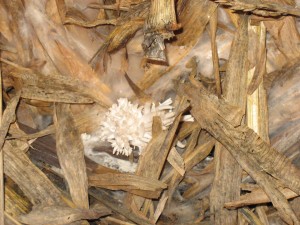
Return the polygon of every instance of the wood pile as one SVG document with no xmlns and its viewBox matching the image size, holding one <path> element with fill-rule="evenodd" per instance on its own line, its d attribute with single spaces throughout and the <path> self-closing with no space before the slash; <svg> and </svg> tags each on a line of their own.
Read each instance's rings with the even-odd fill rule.
<svg viewBox="0 0 300 225">
<path fill-rule="evenodd" d="M 300 39 L 299 3 L 292 0 L 250 1 L 240 0 L 6 0 L 0 0 L 0 71 L 1 75 L 0 178 L 0 225 L 114 224 L 147 224 L 262 225 L 300 224 Z"/>
</svg>

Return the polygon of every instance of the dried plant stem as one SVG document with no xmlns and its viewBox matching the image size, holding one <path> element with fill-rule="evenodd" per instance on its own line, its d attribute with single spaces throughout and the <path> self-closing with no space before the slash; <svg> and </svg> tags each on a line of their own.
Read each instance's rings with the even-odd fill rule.
<svg viewBox="0 0 300 225">
<path fill-rule="evenodd" d="M 175 6 L 174 0 L 152 0 L 151 3 L 150 12 L 148 17 L 144 26 L 144 37 L 143 48 L 145 53 L 145 57 L 148 59 L 157 61 L 166 62 L 167 60 L 165 53 L 165 49 L 164 40 L 169 39 L 174 36 L 173 31 L 179 29 L 181 25 L 178 25 L 176 21 Z"/>
<path fill-rule="evenodd" d="M 79 132 L 75 127 L 75 122 L 72 114 L 70 109 L 70 105 L 64 104 L 57 104 L 55 108 L 56 112 L 55 116 L 56 136 L 56 146 L 58 158 L 65 178 L 68 183 L 70 189 L 70 193 L 72 200 L 78 208 L 85 209 L 89 209 L 88 190 L 88 182 L 85 163 L 84 158 L 83 145 L 81 141 Z"/>
<path fill-rule="evenodd" d="M 214 13 L 213 13 L 209 23 L 210 25 L 211 44 L 212 53 L 213 63 L 213 71 L 215 79 L 216 84 L 216 88 L 218 97 L 221 97 L 222 92 L 221 81 L 219 71 L 219 59 L 218 55 L 216 39 L 217 23 L 218 12 L 216 9 Z"/>
<path fill-rule="evenodd" d="M 67 17 L 64 22 L 64 24 L 71 24 L 80 26 L 84 27 L 89 28 L 95 27 L 101 25 L 106 25 L 110 24 L 111 25 L 115 25 L 117 24 L 117 20 L 113 19 L 109 20 L 101 19 L 94 20 L 96 21 L 89 22 L 77 20 L 71 17 Z"/>
<path fill-rule="evenodd" d="M 152 225 L 150 224 L 152 224 L 150 220 L 147 219 L 147 218 L 140 215 L 136 215 L 132 210 L 119 203 L 120 202 L 112 198 L 111 197 L 107 192 L 100 189 L 91 188 L 89 191 L 89 194 L 101 202 L 106 206 L 109 208 L 113 209 L 115 212 L 119 213 L 124 216 L 128 219 L 138 224 Z"/>
<path fill-rule="evenodd" d="M 215 159 L 215 176 L 210 196 L 211 198 L 211 212 L 215 215 L 212 217 L 213 223 L 223 225 L 228 224 L 228 225 L 237 223 L 237 211 L 224 209 L 223 204 L 230 199 L 238 199 L 240 194 L 241 168 L 230 152 L 230 149 L 224 148 L 222 144 L 218 143 L 216 144 Z M 248 38 L 248 18 L 245 16 L 241 16 L 239 21 L 240 21 L 233 41 L 226 72 L 226 78 L 224 82 L 224 96 L 228 102 L 229 102 L 233 105 L 239 106 L 244 112 L 245 108 L 247 83 L 247 71 L 246 64 L 247 60 Z"/>
<path fill-rule="evenodd" d="M 209 1 L 200 1 L 194 0 L 190 1 L 186 1 L 183 12 L 179 15 L 179 20 L 184 28 L 182 33 L 176 34 L 176 40 L 173 45 L 180 46 L 185 46 L 185 51 L 181 54 L 176 55 L 171 61 L 170 57 L 168 63 L 171 65 L 167 67 L 164 66 L 158 67 L 153 67 L 146 71 L 142 79 L 136 84 L 143 90 L 148 89 L 152 85 L 161 77 L 166 73 L 172 70 L 188 53 L 195 45 L 199 39 L 203 32 L 209 20 L 211 15 L 216 9 L 217 5 Z"/>
<path fill-rule="evenodd" d="M 252 94 L 247 96 L 247 110 L 246 115 L 247 121 L 247 125 L 263 138 L 269 144 L 268 129 L 268 113 L 266 112 L 267 106 L 266 90 L 263 87 L 263 75 L 265 71 L 266 65 L 266 45 L 265 47 L 266 39 L 266 30 L 264 24 L 261 22 L 259 26 L 249 26 L 248 29 L 250 33 L 251 29 L 255 34 L 254 42 L 258 42 L 258 59 L 256 63 L 255 68 L 248 71 L 248 93 L 251 92 Z M 259 214 L 260 224 L 262 223 L 268 225 L 269 223 L 265 211 L 264 206 L 259 205 L 256 208 L 257 213 Z M 250 51 L 257 51 L 253 47 Z M 246 215 L 243 213 L 244 217 Z"/>
<path fill-rule="evenodd" d="M 2 100 L 0 104 L 1 104 L 0 109 L 1 107 L 0 116 L 1 125 L 0 128 L 0 149 L 1 147 L 0 156 L 0 182 L 1 196 L 0 220 L 0 224 L 4 224 L 4 178 L 3 174 L 4 170 L 4 159 L 3 150 L 2 148 L 5 141 L 5 138 L 7 134 L 10 124 L 14 121 L 15 117 L 15 111 L 20 98 L 20 92 L 18 92 L 8 103 L 8 104 L 2 116 Z M 0 89 L 1 93 L 1 100 L 2 98 L 2 89 Z M 1 78 L 0 80 L 0 84 L 2 82 Z"/>
</svg>

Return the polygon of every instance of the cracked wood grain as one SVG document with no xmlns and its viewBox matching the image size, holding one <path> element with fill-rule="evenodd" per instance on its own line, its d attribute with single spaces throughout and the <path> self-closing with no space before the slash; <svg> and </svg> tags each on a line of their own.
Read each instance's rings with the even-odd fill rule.
<svg viewBox="0 0 300 225">
<path fill-rule="evenodd" d="M 251 129 L 244 125 L 234 127 L 230 122 L 223 118 L 221 114 L 214 111 L 215 106 L 211 106 L 215 103 L 207 101 L 207 92 L 203 87 L 199 89 L 200 85 L 196 88 L 188 84 L 183 84 L 179 89 L 179 93 L 190 98 L 192 108 L 191 113 L 204 129 L 205 129 L 221 143 L 232 155 L 246 172 L 259 184 L 269 197 L 274 205 L 278 210 L 282 218 L 289 224 L 300 224 L 299 220 L 296 216 L 283 194 L 279 191 L 277 183 L 274 184 L 274 178 L 278 179 L 282 187 L 287 187 L 299 194 L 300 192 L 300 170 L 292 164 L 290 160 L 273 148 L 261 138 Z M 222 107 L 218 109 L 222 111 Z M 221 102 L 222 100 L 217 100 Z"/>
<path fill-rule="evenodd" d="M 224 203 L 231 199 L 230 201 L 238 199 L 240 195 L 240 191 L 241 173 L 242 171 L 240 166 L 231 154 L 218 142 L 215 149 L 215 175 L 211 193 L 210 195 L 211 203 L 211 212 L 214 216 L 211 217 L 214 224 L 226 225 L 236 224 L 238 219 L 237 211 L 224 209 Z M 247 76 L 248 44 L 248 17 L 242 15 L 237 18 L 239 18 L 239 24 L 232 45 L 228 62 L 224 84 L 224 98 L 233 105 L 240 107 L 244 115 L 246 106 L 247 86 Z"/>
<path fill-rule="evenodd" d="M 71 197 L 73 201 L 78 208 L 87 209 L 89 208 L 88 191 L 88 180 L 86 170 L 86 166 L 84 158 L 84 149 L 80 135 L 80 134 L 75 126 L 75 122 L 73 118 L 71 112 L 69 105 L 58 104 L 60 105 L 56 105 L 56 119 L 55 123 L 56 127 L 56 146 L 59 162 L 63 171 L 64 176 L 69 186 Z"/>
</svg>

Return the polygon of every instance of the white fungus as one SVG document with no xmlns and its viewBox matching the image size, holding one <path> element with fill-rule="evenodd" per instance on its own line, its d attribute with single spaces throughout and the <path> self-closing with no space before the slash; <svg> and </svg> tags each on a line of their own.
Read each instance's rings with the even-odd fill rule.
<svg viewBox="0 0 300 225">
<path fill-rule="evenodd" d="M 140 154 L 152 137 L 152 124 L 154 116 L 160 116 L 162 123 L 162 129 L 165 130 L 172 124 L 175 118 L 175 114 L 173 110 L 172 100 L 168 99 L 157 106 L 153 103 L 147 103 L 144 105 L 133 104 L 126 98 L 119 98 L 117 103 L 112 105 L 109 109 L 100 125 L 100 130 L 96 132 L 97 134 L 96 140 L 109 142 L 113 148 L 113 154 L 120 154 L 128 156 L 132 153 L 133 149 L 138 149 Z M 84 133 L 82 137 L 85 147 L 90 148 L 90 142 L 96 142 L 93 137 Z M 183 117 L 183 121 L 193 121 L 193 117 L 190 115 Z"/>
</svg>

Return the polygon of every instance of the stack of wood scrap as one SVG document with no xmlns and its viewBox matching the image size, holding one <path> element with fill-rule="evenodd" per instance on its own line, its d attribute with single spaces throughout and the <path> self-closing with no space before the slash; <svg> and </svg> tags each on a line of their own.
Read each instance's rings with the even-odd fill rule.
<svg viewBox="0 0 300 225">
<path fill-rule="evenodd" d="M 264 224 L 269 225 L 300 224 L 300 73 L 300 49 L 299 22 L 300 10 L 294 0 L 249 1 L 241 0 L 9 0 L 0 0 L 0 48 L 1 92 L 0 163 L 0 224 L 14 225 L 25 224 L 47 225 L 68 224 L 194 224 L 229 225 Z M 119 108 L 123 116 L 108 117 Z M 137 115 L 128 113 L 127 105 Z"/>
</svg>

